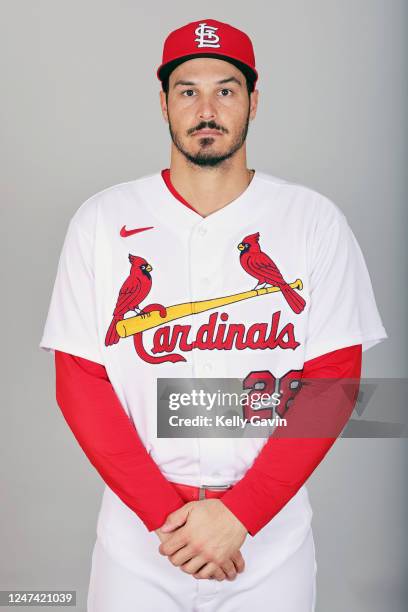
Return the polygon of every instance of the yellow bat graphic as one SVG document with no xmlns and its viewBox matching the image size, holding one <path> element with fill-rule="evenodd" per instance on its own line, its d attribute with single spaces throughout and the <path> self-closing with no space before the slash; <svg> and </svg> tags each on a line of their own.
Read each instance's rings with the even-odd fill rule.
<svg viewBox="0 0 408 612">
<path fill-rule="evenodd" d="M 167 315 L 161 319 L 159 311 L 153 311 L 144 316 L 139 315 L 118 321 L 116 325 L 116 329 L 120 337 L 124 338 L 159 326 L 172 321 L 188 316 L 218 308 L 240 301 L 258 296 L 280 291 L 280 287 L 267 287 L 256 290 L 252 290 L 231 295 L 207 300 L 183 303 L 174 305 L 167 307 Z M 291 288 L 302 290 L 304 286 L 300 278 L 290 284 Z"/>
</svg>

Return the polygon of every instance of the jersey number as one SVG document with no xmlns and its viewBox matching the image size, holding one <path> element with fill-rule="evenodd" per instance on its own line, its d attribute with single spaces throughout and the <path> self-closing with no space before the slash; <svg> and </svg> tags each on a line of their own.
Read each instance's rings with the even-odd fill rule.
<svg viewBox="0 0 408 612">
<path fill-rule="evenodd" d="M 293 401 L 302 386 L 301 377 L 303 370 L 290 370 L 283 376 L 279 378 L 275 377 L 270 371 L 253 371 L 248 374 L 243 382 L 243 388 L 250 390 L 248 394 L 248 405 L 243 405 L 243 414 L 244 418 L 249 419 L 254 416 L 267 419 L 274 417 L 274 412 L 283 418 Z M 255 408 L 252 403 L 260 404 L 260 394 L 265 394 L 274 400 L 272 407 L 267 407 L 263 406 Z"/>
</svg>

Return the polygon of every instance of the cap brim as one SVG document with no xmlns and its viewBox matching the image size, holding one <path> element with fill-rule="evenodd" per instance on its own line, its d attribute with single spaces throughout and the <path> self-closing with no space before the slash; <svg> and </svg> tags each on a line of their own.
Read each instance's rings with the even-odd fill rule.
<svg viewBox="0 0 408 612">
<path fill-rule="evenodd" d="M 235 58 L 217 53 L 212 53 L 207 52 L 181 56 L 183 57 L 176 58 L 160 66 L 157 71 L 158 78 L 162 81 L 166 80 L 172 71 L 180 64 L 191 59 L 196 59 L 202 57 L 207 57 L 219 59 L 230 62 L 238 68 L 246 77 L 254 85 L 258 78 L 258 74 L 257 71 L 246 64 Z"/>
</svg>

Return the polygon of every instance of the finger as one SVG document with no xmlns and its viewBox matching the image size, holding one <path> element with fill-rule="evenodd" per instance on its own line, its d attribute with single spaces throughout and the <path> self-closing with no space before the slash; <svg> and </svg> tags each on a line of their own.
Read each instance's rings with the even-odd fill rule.
<svg viewBox="0 0 408 612">
<path fill-rule="evenodd" d="M 206 559 L 203 556 L 197 555 L 179 568 L 186 573 L 193 575 L 197 573 L 205 567 L 207 563 Z"/>
<path fill-rule="evenodd" d="M 218 566 L 216 566 L 217 568 L 213 574 L 214 578 L 218 580 L 218 581 L 222 581 L 226 579 L 227 577 L 224 571 Z"/>
<path fill-rule="evenodd" d="M 228 579 L 232 580 L 236 578 L 237 572 L 235 566 L 231 560 L 226 562 L 221 565 L 222 570 L 226 573 Z"/>
<path fill-rule="evenodd" d="M 190 546 L 185 546 L 174 554 L 169 556 L 169 559 L 172 564 L 179 567 L 193 559 L 196 555 Z M 206 561 L 203 559 L 202 564 Z"/>
<path fill-rule="evenodd" d="M 187 544 L 187 537 L 181 533 L 176 535 L 172 536 L 166 541 L 161 543 L 159 547 L 159 551 L 162 555 L 169 556 L 173 555 Z"/>
<path fill-rule="evenodd" d="M 238 552 L 233 555 L 232 555 L 231 559 L 234 564 L 236 568 L 238 573 L 242 573 L 243 572 L 245 568 L 245 564 L 244 560 L 240 551 L 236 551 Z"/>
<path fill-rule="evenodd" d="M 225 579 L 226 575 L 222 569 L 213 562 L 209 562 L 196 573 L 193 576 L 199 579 L 209 579 L 212 577 L 220 581 Z"/>
<path fill-rule="evenodd" d="M 164 533 L 170 532 L 179 527 L 185 524 L 189 513 L 190 508 L 186 504 L 184 506 L 175 511 L 168 515 L 166 520 L 161 528 Z"/>
</svg>

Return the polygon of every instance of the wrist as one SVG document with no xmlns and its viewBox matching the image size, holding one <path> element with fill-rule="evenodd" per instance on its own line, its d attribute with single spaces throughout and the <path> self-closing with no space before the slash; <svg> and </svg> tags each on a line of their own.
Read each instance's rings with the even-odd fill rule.
<svg viewBox="0 0 408 612">
<path fill-rule="evenodd" d="M 245 536 L 249 533 L 247 528 L 231 509 L 224 503 L 223 502 L 221 498 L 219 500 L 222 504 L 225 510 L 227 510 L 229 515 L 235 524 L 236 524 L 237 528 L 241 533 L 241 535 Z"/>
</svg>

